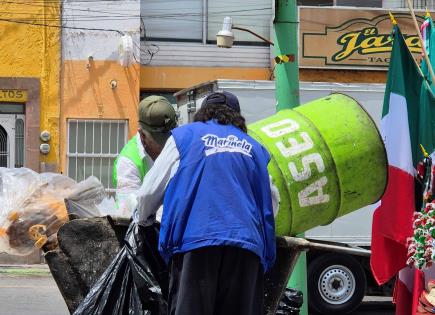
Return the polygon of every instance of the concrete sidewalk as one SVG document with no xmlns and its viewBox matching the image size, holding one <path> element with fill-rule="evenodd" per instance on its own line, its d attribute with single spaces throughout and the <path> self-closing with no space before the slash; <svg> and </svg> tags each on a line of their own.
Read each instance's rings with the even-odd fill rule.
<svg viewBox="0 0 435 315">
<path fill-rule="evenodd" d="M 25 264 L 19 265 L 9 265 L 3 264 L 1 265 L 0 266 L 0 275 L 3 274 L 12 275 L 35 276 L 46 276 L 51 275 L 49 268 L 47 264 L 41 264 L 23 265 Z"/>
</svg>

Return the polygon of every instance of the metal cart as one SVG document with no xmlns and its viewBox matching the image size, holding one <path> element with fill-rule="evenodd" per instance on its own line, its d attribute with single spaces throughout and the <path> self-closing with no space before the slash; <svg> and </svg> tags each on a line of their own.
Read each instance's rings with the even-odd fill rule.
<svg viewBox="0 0 435 315">
<path fill-rule="evenodd" d="M 130 223 L 129 220 L 121 218 L 102 217 L 89 219 L 73 219 L 62 226 L 58 232 L 59 247 L 54 250 L 45 252 L 45 258 L 53 276 L 70 312 L 73 313 L 95 282 L 101 275 L 116 255 L 122 246 L 124 236 Z M 294 237 L 277 237 L 277 258 L 275 266 L 266 276 L 265 287 L 265 306 L 266 314 L 274 315 L 293 269 L 301 252 L 310 250 L 325 250 L 364 256 L 370 255 L 370 251 L 359 248 L 333 245 Z"/>
</svg>

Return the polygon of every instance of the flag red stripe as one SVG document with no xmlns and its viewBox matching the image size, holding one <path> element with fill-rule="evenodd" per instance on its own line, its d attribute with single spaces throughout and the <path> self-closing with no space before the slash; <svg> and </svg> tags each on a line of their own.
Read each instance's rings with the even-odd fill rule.
<svg viewBox="0 0 435 315">
<path fill-rule="evenodd" d="M 406 267 L 400 271 L 399 276 L 397 277 L 394 289 L 393 301 L 396 305 L 396 315 L 418 315 L 418 308 L 419 298 L 421 294 L 425 288 L 425 276 L 423 272 L 414 268 Z M 407 281 L 409 283 L 404 283 Z"/>
<path fill-rule="evenodd" d="M 395 285 L 394 292 L 393 301 L 396 305 L 396 310 L 395 314 L 398 315 L 409 315 L 413 314 L 412 311 L 412 300 L 413 294 L 409 290 L 407 286 L 401 281 L 397 278 Z"/>
<path fill-rule="evenodd" d="M 414 200 L 414 178 L 408 173 L 400 169 L 393 166 L 389 166 L 388 175 L 388 183 L 386 191 L 382 199 L 380 207 L 376 209 L 373 217 L 371 254 L 371 266 L 374 277 L 379 284 L 383 284 L 389 280 L 406 265 L 407 255 L 406 239 L 413 235 L 412 220 L 415 207 Z"/>
</svg>

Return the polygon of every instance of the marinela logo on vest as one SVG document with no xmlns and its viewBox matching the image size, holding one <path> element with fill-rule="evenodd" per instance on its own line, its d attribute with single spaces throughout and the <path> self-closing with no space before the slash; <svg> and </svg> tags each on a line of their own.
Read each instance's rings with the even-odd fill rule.
<svg viewBox="0 0 435 315">
<path fill-rule="evenodd" d="M 201 138 L 204 142 L 205 147 L 206 145 L 205 155 L 208 156 L 218 153 L 227 152 L 240 153 L 252 157 L 251 152 L 252 148 L 252 144 L 245 139 L 241 140 L 234 135 L 229 135 L 225 138 L 221 138 L 216 135 L 212 134 L 207 134 Z"/>
</svg>

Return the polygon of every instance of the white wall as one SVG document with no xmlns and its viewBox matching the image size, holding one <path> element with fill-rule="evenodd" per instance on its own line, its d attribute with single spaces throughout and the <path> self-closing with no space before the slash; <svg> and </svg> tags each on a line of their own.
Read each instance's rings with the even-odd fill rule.
<svg viewBox="0 0 435 315">
<path fill-rule="evenodd" d="M 62 8 L 62 26 L 67 27 L 101 29 L 109 29 L 118 31 L 132 36 L 135 47 L 135 56 L 139 60 L 140 56 L 139 52 L 140 42 L 140 0 L 102 1 L 70 1 L 63 1 Z M 63 60 L 86 60 L 91 55 L 97 60 L 118 60 L 118 56 L 119 42 L 122 34 L 112 31 L 73 29 L 64 28 L 62 31 L 62 54 Z"/>
</svg>

